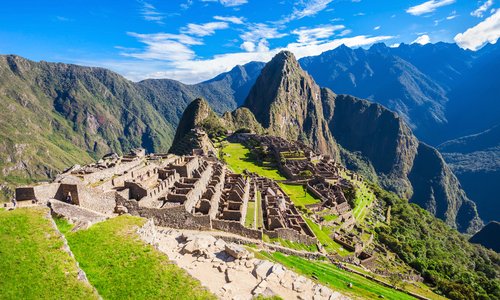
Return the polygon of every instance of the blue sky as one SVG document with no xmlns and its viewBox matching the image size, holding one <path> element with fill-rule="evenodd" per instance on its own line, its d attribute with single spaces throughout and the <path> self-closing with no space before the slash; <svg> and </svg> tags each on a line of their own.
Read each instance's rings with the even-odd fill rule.
<svg viewBox="0 0 500 300">
<path fill-rule="evenodd" d="M 408 1 L 386 0 L 220 0 L 127 0 L 117 1 L 95 0 L 23 0 L 11 1 L 7 0 L 0 6 L 0 53 L 21 55 L 30 59 L 72 63 L 110 68 L 132 80 L 140 80 L 146 78 L 173 78 L 189 84 L 208 79 L 233 67 L 254 60 L 267 61 L 277 52 L 284 49 L 294 52 L 297 57 L 315 55 L 343 44 L 353 47 L 367 47 L 376 42 L 384 42 L 388 45 L 394 46 L 400 43 L 456 42 L 462 47 L 476 50 L 488 42 L 496 42 L 500 34 L 500 0 L 416 0 Z"/>
</svg>

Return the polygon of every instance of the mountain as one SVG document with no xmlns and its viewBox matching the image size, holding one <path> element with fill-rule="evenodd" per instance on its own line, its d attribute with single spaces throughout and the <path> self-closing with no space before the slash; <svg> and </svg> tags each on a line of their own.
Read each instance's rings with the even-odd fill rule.
<svg viewBox="0 0 500 300">
<path fill-rule="evenodd" d="M 237 66 L 228 72 L 221 74 L 210 80 L 197 84 L 189 85 L 170 79 L 148 79 L 137 83 L 137 85 L 149 102 L 163 115 L 174 124 L 178 124 L 181 116 L 187 105 L 194 99 L 202 97 L 207 100 L 216 113 L 221 114 L 227 111 L 231 111 L 238 107 L 245 99 L 259 74 L 264 64 L 260 62 L 251 62 L 242 66 Z"/>
<path fill-rule="evenodd" d="M 483 228 L 469 239 L 470 242 L 480 244 L 499 253 L 500 253 L 500 239 L 498 239 L 498 233 L 500 229 L 500 223 L 495 221 L 489 223 Z"/>
<path fill-rule="evenodd" d="M 378 104 L 346 95 L 340 95 L 329 98 L 329 103 L 324 103 L 329 121 L 329 127 L 335 139 L 343 150 L 342 158 L 347 166 L 369 177 L 366 170 L 374 170 L 375 178 L 382 186 L 419 205 L 445 221 L 452 226 L 456 226 L 461 231 L 473 231 L 479 228 L 481 223 L 474 203 L 468 199 L 456 177 L 447 165 L 438 151 L 417 139 L 401 117 Z M 361 164 L 351 158 L 355 154 L 361 155 L 367 163 Z"/>
<path fill-rule="evenodd" d="M 194 85 L 186 85 L 173 80 L 147 80 L 134 83 L 109 70 L 57 63 L 35 62 L 13 55 L 0 56 L 0 200 L 5 200 L 12 196 L 14 186 L 31 182 L 47 180 L 71 165 L 87 163 L 110 152 L 125 152 L 136 147 L 144 147 L 149 152 L 167 152 L 174 137 L 174 131 L 186 106 L 195 98 L 205 96 L 219 114 L 233 109 L 244 99 L 260 70 L 261 63 L 250 63 L 244 66 L 237 66 L 209 81 Z"/>
<path fill-rule="evenodd" d="M 347 95 L 337 95 L 329 89 L 319 87 L 309 75 L 301 69 L 292 53 L 288 52 L 279 52 L 263 69 L 244 103 L 244 107 L 237 110 L 248 109 L 247 116 L 251 112 L 267 134 L 281 136 L 293 140 L 301 140 L 319 151 L 341 159 L 349 167 L 380 183 L 384 187 L 422 206 L 452 226 L 462 231 L 475 231 L 482 225 L 474 203 L 467 198 L 458 181 L 437 150 L 419 141 L 401 117 L 381 105 Z M 235 130 L 239 128 L 233 124 Z"/>
<path fill-rule="evenodd" d="M 325 52 L 318 56 L 301 58 L 300 64 L 320 85 L 330 88 L 340 93 L 350 94 L 379 103 L 397 112 L 405 119 L 417 136 L 422 140 L 433 145 L 437 145 L 447 140 L 484 130 L 497 123 L 500 110 L 498 99 L 500 92 L 496 79 L 500 77 L 500 47 L 496 45 L 489 45 L 476 52 L 461 49 L 456 44 L 439 43 L 423 45 L 414 44 L 410 45 L 402 44 L 395 49 L 378 43 L 367 49 L 353 49 L 343 46 Z"/>
<path fill-rule="evenodd" d="M 307 73 L 303 71 L 292 53 L 283 51 L 276 55 L 262 70 L 250 92 L 244 104 L 255 116 L 258 122 L 272 135 L 280 136 L 292 140 L 299 140 L 312 146 L 323 153 L 338 155 L 338 150 L 323 116 L 322 99 L 323 94 L 320 88 Z"/>
<path fill-rule="evenodd" d="M 167 150 L 174 133 L 173 125 L 167 122 L 141 94 L 134 84 L 115 73 L 101 68 L 91 68 L 57 63 L 33 62 L 17 56 L 0 56 L 0 180 L 5 195 L 11 186 L 35 180 L 46 180 L 74 163 L 86 163 L 109 152 L 123 152 L 135 147 L 143 147 L 151 151 Z"/>
<path fill-rule="evenodd" d="M 437 147 L 442 152 L 445 159 L 459 179 L 463 188 L 471 198 L 475 200 L 480 214 L 484 221 L 500 220 L 500 211 L 496 208 L 498 204 L 497 190 L 497 186 L 500 181 L 500 124 L 487 130 L 477 134 L 467 136 L 446 142 Z"/>
</svg>

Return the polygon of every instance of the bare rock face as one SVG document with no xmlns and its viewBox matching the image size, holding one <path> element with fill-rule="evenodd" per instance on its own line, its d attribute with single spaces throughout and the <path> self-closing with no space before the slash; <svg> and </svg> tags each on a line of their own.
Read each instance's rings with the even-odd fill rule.
<svg viewBox="0 0 500 300">
<path fill-rule="evenodd" d="M 236 259 L 240 259 L 247 256 L 249 253 L 245 248 L 239 245 L 232 243 L 225 245 L 225 252 Z"/>
</svg>

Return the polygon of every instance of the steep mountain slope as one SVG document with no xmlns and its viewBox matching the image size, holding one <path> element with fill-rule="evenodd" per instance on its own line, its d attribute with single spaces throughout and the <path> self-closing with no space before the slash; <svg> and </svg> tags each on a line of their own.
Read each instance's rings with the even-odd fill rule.
<svg viewBox="0 0 500 300">
<path fill-rule="evenodd" d="M 496 209 L 498 205 L 497 186 L 500 181 L 500 124 L 480 133 L 445 142 L 438 147 L 447 162 L 460 181 L 464 189 L 471 198 L 475 200 L 480 214 L 485 221 L 500 220 L 500 210 Z"/>
<path fill-rule="evenodd" d="M 250 63 L 244 66 L 237 66 L 230 71 L 206 82 L 194 85 L 186 85 L 173 80 L 150 80 L 134 83 L 113 72 L 100 68 L 92 68 L 63 64 L 30 61 L 17 56 L 0 56 L 0 170 L 0 200 L 12 195 L 12 186 L 51 178 L 58 172 L 76 163 L 86 163 L 109 152 L 123 152 L 135 147 L 143 147 L 150 151 L 162 152 L 168 150 L 173 139 L 174 131 L 186 106 L 195 98 L 205 96 L 219 114 L 232 109 L 242 102 L 256 78 L 263 63 Z"/>
<path fill-rule="evenodd" d="M 321 100 L 321 90 L 308 74 L 303 71 L 292 53 L 283 51 L 278 54 L 265 66 L 245 101 L 244 106 L 250 109 L 257 119 L 270 134 L 284 137 L 291 140 L 298 140 L 308 143 L 321 152 L 338 156 L 338 150 L 324 118 Z"/>
<path fill-rule="evenodd" d="M 327 89 L 320 89 L 314 82 L 300 67 L 289 52 L 281 52 L 266 65 L 244 104 L 255 114 L 256 118 L 270 134 L 282 136 L 291 139 L 300 139 L 323 153 L 342 154 L 343 159 L 353 153 L 365 158 L 381 184 L 385 187 L 408 199 L 419 204 L 461 231 L 476 230 L 481 224 L 474 203 L 469 200 L 461 189 L 458 181 L 437 151 L 433 148 L 418 141 L 410 129 L 399 116 L 380 105 L 345 95 L 337 95 Z M 324 147 L 325 143 L 335 143 L 335 147 Z"/>
<path fill-rule="evenodd" d="M 468 199 L 455 176 L 446 164 L 437 150 L 419 141 L 413 134 L 411 130 L 398 115 L 377 104 L 345 95 L 330 97 L 329 103 L 325 103 L 325 111 L 333 112 L 329 125 L 335 139 L 342 147 L 350 152 L 358 153 L 366 157 L 377 174 L 380 184 L 385 188 L 393 191 L 426 209 L 452 226 L 456 224 L 459 231 L 476 230 L 481 224 L 474 203 Z M 348 153 L 343 153 L 344 160 Z M 358 166 L 351 166 L 358 170 Z"/>
<path fill-rule="evenodd" d="M 500 239 L 498 239 L 498 233 L 500 229 L 500 223 L 495 221 L 489 223 L 483 228 L 468 240 L 472 243 L 480 244 L 499 253 L 500 253 Z"/>
<path fill-rule="evenodd" d="M 499 45 L 489 45 L 476 52 L 461 49 L 456 44 L 438 43 L 423 45 L 414 44 L 408 45 L 403 44 L 396 48 L 390 48 L 382 44 L 375 44 L 369 49 L 352 49 L 342 46 L 314 57 L 307 57 L 300 60 L 302 67 L 311 74 L 320 85 L 331 88 L 340 93 L 351 94 L 377 102 L 402 115 L 421 140 L 436 145 L 450 139 L 481 131 L 498 123 L 500 108 L 498 100 L 499 88 L 496 80 L 500 75 L 499 61 L 500 49 Z"/>
<path fill-rule="evenodd" d="M 143 147 L 151 151 L 167 150 L 173 136 L 173 128 L 141 95 L 133 83 L 110 71 L 103 69 L 42 62 L 36 63 L 17 56 L 0 56 L 0 169 L 0 181 L 5 187 L 33 180 L 41 180 L 54 176 L 56 172 L 76 163 L 84 163 L 111 151 L 123 152 L 135 147 Z M 7 193 L 8 189 L 3 188 L 3 193 Z"/>
</svg>

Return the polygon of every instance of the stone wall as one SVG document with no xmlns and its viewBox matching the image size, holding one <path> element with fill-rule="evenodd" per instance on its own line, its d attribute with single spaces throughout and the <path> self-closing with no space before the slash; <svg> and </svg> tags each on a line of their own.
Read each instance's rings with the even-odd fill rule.
<svg viewBox="0 0 500 300">
<path fill-rule="evenodd" d="M 31 187 L 22 187 L 16 188 L 15 195 L 17 201 L 34 200 L 35 198 L 38 202 L 45 203 L 49 200 L 55 198 L 58 191 L 60 187 L 60 183 L 51 183 L 49 184 L 43 184 Z"/>
<path fill-rule="evenodd" d="M 85 208 L 104 214 L 109 215 L 113 214 L 114 210 L 116 206 L 116 192 L 114 191 L 103 192 L 103 191 L 82 185 L 77 185 L 78 191 L 79 205 Z"/>
<path fill-rule="evenodd" d="M 234 233 L 242 236 L 254 239 L 262 239 L 262 231 L 253 229 L 250 229 L 245 227 L 240 223 L 236 221 L 214 220 L 212 220 L 212 228 L 215 229 L 223 231 L 228 232 Z"/>
<path fill-rule="evenodd" d="M 280 238 L 294 242 L 295 242 L 307 245 L 314 245 L 318 243 L 317 238 L 306 235 L 300 233 L 295 230 L 287 228 L 277 228 L 271 231 L 267 230 L 264 229 L 263 232 L 271 238 Z"/>
<path fill-rule="evenodd" d="M 200 230 L 211 230 L 211 223 L 210 216 L 196 216 L 186 211 L 184 206 L 182 205 L 164 208 L 152 208 L 140 207 L 137 201 L 133 200 L 128 200 L 116 193 L 116 202 L 118 205 L 125 206 L 130 214 L 154 220 L 154 223 L 159 226 L 183 229 Z"/>
<path fill-rule="evenodd" d="M 96 182 L 110 178 L 117 174 L 122 174 L 129 171 L 134 168 L 143 163 L 143 160 L 134 160 L 130 162 L 122 162 L 117 165 L 113 167 L 88 174 L 81 175 L 85 183 L 91 183 Z"/>
</svg>

